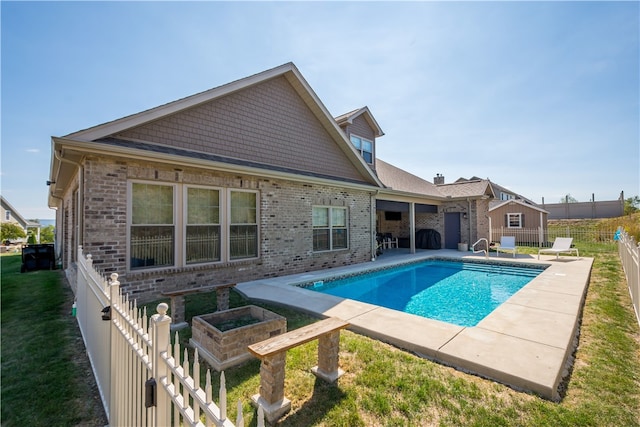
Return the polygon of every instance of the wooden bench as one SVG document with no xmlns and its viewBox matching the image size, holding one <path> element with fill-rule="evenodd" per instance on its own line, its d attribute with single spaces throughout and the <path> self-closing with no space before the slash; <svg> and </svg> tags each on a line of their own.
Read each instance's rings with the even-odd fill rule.
<svg viewBox="0 0 640 427">
<path fill-rule="evenodd" d="M 170 297 L 171 312 L 172 320 L 172 329 L 177 329 L 189 326 L 185 320 L 185 296 L 190 294 L 210 292 L 211 291 L 216 290 L 217 311 L 229 310 L 229 290 L 236 285 L 235 283 L 231 284 L 216 285 L 197 288 L 179 289 L 171 291 L 162 292 L 162 296 Z"/>
<path fill-rule="evenodd" d="M 260 392 L 252 397 L 253 404 L 262 406 L 267 419 L 271 424 L 288 412 L 291 407 L 291 401 L 284 396 L 285 365 L 287 350 L 302 344 L 318 339 L 318 365 L 312 368 L 312 372 L 318 377 L 328 382 L 335 382 L 344 372 L 338 367 L 340 330 L 347 327 L 349 323 L 335 317 L 331 317 L 248 346 L 248 351 L 261 360 L 260 375 Z"/>
</svg>

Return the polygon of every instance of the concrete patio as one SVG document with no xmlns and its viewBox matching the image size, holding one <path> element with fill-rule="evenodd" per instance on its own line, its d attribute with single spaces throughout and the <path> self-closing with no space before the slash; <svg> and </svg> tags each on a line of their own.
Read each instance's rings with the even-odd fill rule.
<svg viewBox="0 0 640 427">
<path fill-rule="evenodd" d="M 593 258 L 562 256 L 557 261 L 555 255 L 541 257 L 519 254 L 515 259 L 510 255 L 486 257 L 452 250 L 430 250 L 411 254 L 405 249 L 388 250 L 375 261 L 344 267 L 242 283 L 235 288 L 249 299 L 292 307 L 322 318 L 332 316 L 338 317 L 350 323 L 350 330 L 391 344 L 437 362 L 505 384 L 519 390 L 535 393 L 547 399 L 560 400 L 559 385 L 568 374 L 577 340 L 582 309 L 589 281 Z M 340 275 L 369 270 L 431 257 L 444 257 L 548 265 L 549 267 L 474 327 L 462 327 L 365 303 L 306 290 L 293 284 L 317 281 Z"/>
</svg>

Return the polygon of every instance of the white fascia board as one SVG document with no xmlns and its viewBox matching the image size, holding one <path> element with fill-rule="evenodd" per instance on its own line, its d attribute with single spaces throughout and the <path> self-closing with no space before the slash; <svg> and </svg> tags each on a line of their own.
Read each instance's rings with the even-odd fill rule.
<svg viewBox="0 0 640 427">
<path fill-rule="evenodd" d="M 548 214 L 549 212 L 545 210 L 534 205 L 532 205 L 528 204 L 516 199 L 510 199 L 496 205 L 488 210 L 490 212 L 494 210 L 498 209 L 508 204 L 516 203 L 524 207 L 526 207 L 543 213 L 547 213 Z"/>
</svg>

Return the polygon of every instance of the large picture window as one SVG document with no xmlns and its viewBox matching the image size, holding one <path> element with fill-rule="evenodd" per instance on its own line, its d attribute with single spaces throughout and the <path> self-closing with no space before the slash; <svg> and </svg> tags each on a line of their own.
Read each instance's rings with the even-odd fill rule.
<svg viewBox="0 0 640 427">
<path fill-rule="evenodd" d="M 133 183 L 132 190 L 130 248 L 130 262 L 131 268 L 170 266 L 174 265 L 175 230 L 174 219 L 174 186 L 137 183 Z"/>
<path fill-rule="evenodd" d="M 130 182 L 129 246 L 129 268 L 133 270 L 149 268 L 174 267 L 205 263 L 222 262 L 258 257 L 258 205 L 258 191 L 236 190 L 174 184 L 163 184 L 139 182 Z"/>
<path fill-rule="evenodd" d="M 313 251 L 326 251 L 344 249 L 348 248 L 347 217 L 347 209 L 340 207 L 313 207 L 313 216 L 312 220 L 313 226 Z"/>
</svg>

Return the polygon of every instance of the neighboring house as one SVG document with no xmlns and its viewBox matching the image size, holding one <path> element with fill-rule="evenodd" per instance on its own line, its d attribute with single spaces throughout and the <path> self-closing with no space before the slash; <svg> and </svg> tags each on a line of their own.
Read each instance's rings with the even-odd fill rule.
<svg viewBox="0 0 640 427">
<path fill-rule="evenodd" d="M 403 238 L 403 244 L 415 251 L 417 230 L 432 229 L 444 235 L 442 247 L 454 247 L 451 242 L 470 241 L 489 232 L 485 214 L 489 202 L 482 196 L 455 196 L 442 193 L 438 186 L 376 159 L 376 138 L 385 135 L 367 107 L 333 118 L 294 65 L 288 64 L 133 115 L 64 136 L 52 138 L 49 205 L 56 208 L 57 242 L 62 264 L 71 283 L 75 283 L 77 248 L 92 256 L 94 266 L 105 273 L 117 272 L 124 291 L 143 301 L 157 297 L 161 291 L 259 279 L 365 262 L 376 259 L 376 233 L 388 233 Z"/>
<path fill-rule="evenodd" d="M 29 228 L 37 228 L 39 231 L 39 224 L 34 222 L 29 221 L 22 216 L 4 197 L 5 196 L 0 196 L 1 216 L 1 221 L 4 223 L 11 223 L 15 224 L 19 226 L 24 230 L 26 235 Z M 27 237 L 10 242 L 13 243 L 26 243 Z"/>
</svg>

